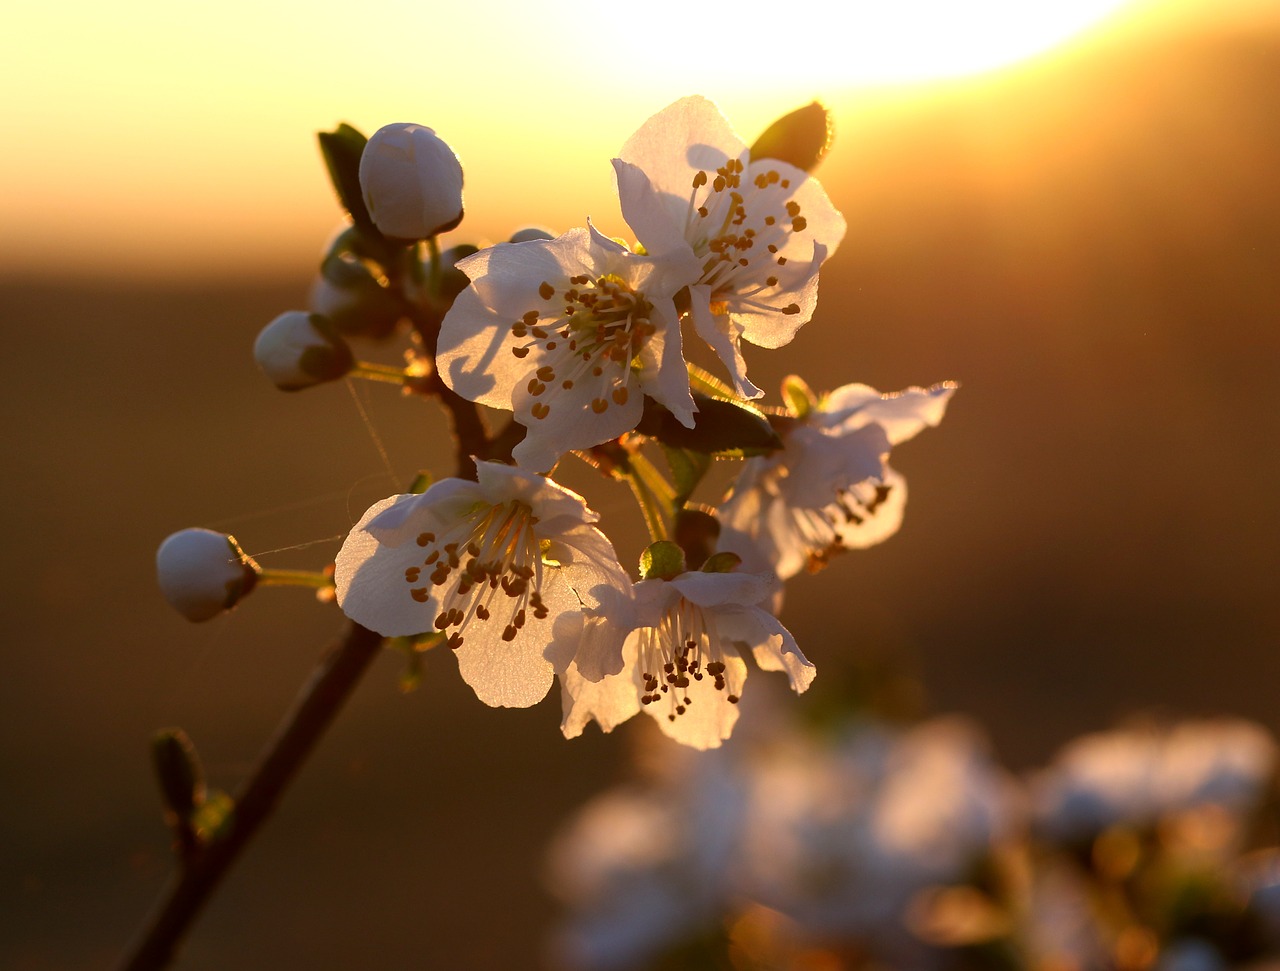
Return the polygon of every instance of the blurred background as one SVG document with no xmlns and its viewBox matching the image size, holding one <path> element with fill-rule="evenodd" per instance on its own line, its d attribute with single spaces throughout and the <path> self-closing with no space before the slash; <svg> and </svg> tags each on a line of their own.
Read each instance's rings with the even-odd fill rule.
<svg viewBox="0 0 1280 971">
<path fill-rule="evenodd" d="M 214 786 L 236 787 L 340 620 L 300 590 L 261 591 L 230 616 L 192 627 L 167 608 L 154 587 L 153 549 L 168 532 L 193 524 L 228 530 L 266 566 L 322 566 L 368 503 L 401 489 L 419 467 L 447 468 L 441 416 L 389 388 L 335 385 L 285 396 L 256 374 L 249 350 L 259 328 L 282 310 L 303 306 L 321 246 L 341 221 L 312 134 L 345 120 L 369 132 L 392 120 L 428 123 L 455 146 L 466 167 L 468 217 L 446 242 L 494 242 L 533 222 L 560 232 L 585 220 L 622 234 L 608 159 L 650 114 L 690 92 L 714 98 L 748 142 L 776 116 L 820 96 L 836 115 L 836 147 L 817 173 L 850 223 L 849 236 L 824 270 L 819 313 L 787 349 L 747 352 L 753 380 L 771 392 L 792 371 L 820 390 L 859 380 L 886 391 L 953 378 L 963 384 L 943 425 L 894 452 L 912 495 L 900 535 L 791 583 L 783 619 L 821 672 L 809 704 L 838 703 L 855 670 L 884 661 L 913 673 L 930 708 L 980 719 L 1001 758 L 1016 769 L 1041 764 L 1069 737 L 1139 712 L 1247 715 L 1278 731 L 1280 484 L 1280 8 L 1268 1 L 1155 0 L 1129 3 L 966 6 L 965 17 L 909 3 L 898 19 L 819 4 L 803 17 L 749 3 L 705 17 L 671 2 L 629 10 L 584 3 L 472 3 L 464 13 L 394 2 L 363 14 L 340 4 L 63 6 L 9 16 L 0 47 L 7 149 L 0 158 L 0 314 L 11 348 L 4 386 L 7 530 L 0 749 L 0 967 L 30 969 L 109 967 L 150 907 L 170 868 L 146 746 L 154 729 L 179 724 L 193 736 Z M 524 712 L 486 710 L 458 678 L 451 657 L 431 654 L 418 692 L 399 693 L 400 657 L 384 657 L 189 938 L 179 968 L 529 967 L 556 912 L 543 887 L 542 847 L 574 806 L 619 776 L 642 725 L 563 742 L 554 700 Z M 633 519 L 627 494 L 585 474 L 574 480 L 614 533 Z M 641 540 L 623 531 L 619 551 L 633 558 Z"/>
</svg>

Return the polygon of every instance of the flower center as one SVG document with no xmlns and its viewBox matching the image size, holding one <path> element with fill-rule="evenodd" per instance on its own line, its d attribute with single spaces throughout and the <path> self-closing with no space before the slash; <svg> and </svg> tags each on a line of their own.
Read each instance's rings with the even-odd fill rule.
<svg viewBox="0 0 1280 971">
<path fill-rule="evenodd" d="M 448 632 L 448 645 L 455 650 L 464 643 L 464 635 L 473 622 L 502 624 L 502 640 L 511 642 L 525 625 L 530 614 L 539 621 L 549 615 L 540 595 L 543 566 L 540 541 L 533 529 L 538 519 L 527 504 L 514 500 L 496 505 L 481 505 L 445 534 L 421 533 L 415 541 L 424 549 L 423 565 L 406 568 L 404 576 L 411 597 L 422 604 L 433 598 L 441 605 L 434 628 Z"/>
<path fill-rule="evenodd" d="M 643 705 L 666 704 L 668 719 L 672 721 L 684 714 L 693 702 L 689 692 L 691 682 L 711 678 L 714 690 L 726 691 L 724 656 L 714 619 L 700 607 L 681 597 L 666 612 L 657 626 L 639 630 L 640 637 L 638 665 L 643 681 L 643 692 L 640 699 Z M 737 695 L 727 694 L 727 701 L 736 705 L 739 699 Z"/>
<path fill-rule="evenodd" d="M 743 190 L 744 165 L 739 159 L 730 159 L 711 176 L 699 169 L 692 181 L 684 234 L 697 256 L 704 258 L 702 283 L 712 287 L 712 312 L 726 314 L 733 304 L 736 309 L 779 312 L 790 315 L 801 312 L 797 303 L 776 307 L 768 301 L 780 293 L 779 268 L 787 266 L 788 258 L 780 254 L 793 234 L 804 232 L 808 225 L 799 203 L 793 199 L 792 182 L 773 167 L 754 166 L 747 189 Z"/>
<path fill-rule="evenodd" d="M 539 366 L 528 381 L 528 392 L 537 400 L 532 407 L 533 418 L 544 421 L 558 392 L 569 392 L 582 383 L 593 391 L 589 403 L 594 413 L 603 414 L 612 405 L 625 405 L 631 394 L 629 386 L 634 372 L 644 367 L 638 357 L 657 327 L 651 322 L 652 305 L 623 279 L 611 274 L 593 279 L 586 274 L 568 278 L 567 286 L 560 289 L 545 281 L 539 286 L 539 296 L 554 309 L 530 310 L 510 328 L 518 343 L 510 348 L 516 358 L 525 358 L 533 351 Z"/>
</svg>

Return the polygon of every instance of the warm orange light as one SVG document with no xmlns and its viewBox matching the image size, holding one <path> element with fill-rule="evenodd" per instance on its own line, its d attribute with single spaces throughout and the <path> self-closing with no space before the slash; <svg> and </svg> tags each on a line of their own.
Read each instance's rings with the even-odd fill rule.
<svg viewBox="0 0 1280 971">
<path fill-rule="evenodd" d="M 27 5 L 0 38 L 0 84 L 6 92 L 6 152 L 0 155 L 0 257 L 9 271 L 64 261 L 91 271 L 171 267 L 307 264 L 338 219 L 311 136 L 343 119 L 370 131 L 389 121 L 415 121 L 432 126 L 453 144 L 467 166 L 468 238 L 503 238 L 518 225 L 537 221 L 560 231 L 591 216 L 610 226 L 616 212 L 608 158 L 646 117 L 680 96 L 698 92 L 713 98 L 748 138 L 777 116 L 816 96 L 829 98 L 854 85 L 887 85 L 986 70 L 1041 51 L 1102 17 L 1126 0 L 915 0 L 792 4 L 751 0 L 707 9 L 678 0 L 602 6 L 589 0 L 492 0 L 479 4 L 390 0 L 362 10 L 336 0 L 225 0 L 216 5 L 129 0 L 109 6 L 75 0 L 66 5 Z"/>
</svg>

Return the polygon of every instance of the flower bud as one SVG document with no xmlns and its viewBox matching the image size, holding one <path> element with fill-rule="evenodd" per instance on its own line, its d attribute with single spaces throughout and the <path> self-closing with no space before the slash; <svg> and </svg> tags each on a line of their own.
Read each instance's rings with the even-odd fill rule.
<svg viewBox="0 0 1280 971">
<path fill-rule="evenodd" d="M 553 233 L 541 227 L 531 226 L 519 230 L 512 234 L 509 241 L 513 243 L 544 240 L 553 240 L 555 237 Z"/>
<path fill-rule="evenodd" d="M 424 239 L 456 227 L 463 217 L 463 174 L 461 164 L 450 147 L 429 128 L 414 124 L 398 123 L 382 127 L 369 139 L 361 157 L 359 175 L 364 201 L 375 226 L 386 236 L 403 239 Z"/>
<path fill-rule="evenodd" d="M 404 315 L 404 309 L 398 295 L 378 282 L 365 264 L 352 252 L 326 257 L 308 295 L 308 308 L 327 319 L 340 335 L 385 338 L 394 332 L 396 325 Z"/>
<path fill-rule="evenodd" d="M 451 303 L 470 283 L 469 278 L 460 270 L 456 268 L 457 262 L 479 251 L 477 246 L 470 244 L 460 244 L 444 251 L 440 257 L 441 264 L 438 288 L 436 295 L 439 300 Z"/>
<path fill-rule="evenodd" d="M 279 316 L 260 332 L 254 346 L 254 357 L 260 369 L 281 390 L 291 391 L 338 379 L 349 373 L 355 363 L 351 351 L 326 318 L 320 315 L 303 311 L 289 311 Z"/>
<path fill-rule="evenodd" d="M 172 534 L 163 541 L 157 552 L 157 576 L 162 593 L 170 605 L 190 621 L 199 622 L 210 619 L 231 608 L 256 585 L 259 568 L 256 562 L 243 551 L 233 536 L 202 528 L 188 528 Z"/>
</svg>

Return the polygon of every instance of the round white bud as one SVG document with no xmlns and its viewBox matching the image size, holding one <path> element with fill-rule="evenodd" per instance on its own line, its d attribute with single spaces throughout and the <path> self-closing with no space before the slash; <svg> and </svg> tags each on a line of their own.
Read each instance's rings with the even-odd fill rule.
<svg viewBox="0 0 1280 971">
<path fill-rule="evenodd" d="M 509 241 L 512 243 L 531 241 L 549 241 L 555 238 L 554 234 L 542 227 L 534 226 L 530 226 L 521 229 L 512 234 Z"/>
<path fill-rule="evenodd" d="M 156 557 L 158 582 L 163 595 L 169 604 L 191 622 L 209 620 L 232 607 L 256 585 L 259 568 L 252 558 L 245 554 L 233 536 L 202 528 L 188 528 L 168 536 L 158 548 Z"/>
<path fill-rule="evenodd" d="M 254 344 L 254 357 L 260 369 L 279 389 L 291 391 L 338 379 L 350 372 L 355 362 L 351 351 L 326 318 L 320 315 L 303 311 L 290 311 L 280 315 L 260 332 Z"/>
<path fill-rule="evenodd" d="M 410 123 L 397 123 L 380 128 L 368 141 L 361 156 L 359 175 L 364 201 L 375 226 L 386 236 L 404 239 L 424 239 L 456 227 L 463 217 L 463 173 L 461 164 L 451 148 L 430 128 Z"/>
</svg>

